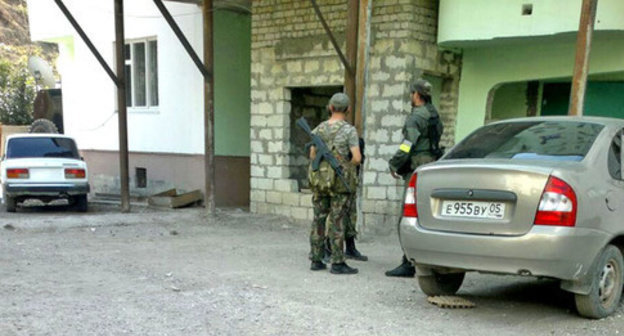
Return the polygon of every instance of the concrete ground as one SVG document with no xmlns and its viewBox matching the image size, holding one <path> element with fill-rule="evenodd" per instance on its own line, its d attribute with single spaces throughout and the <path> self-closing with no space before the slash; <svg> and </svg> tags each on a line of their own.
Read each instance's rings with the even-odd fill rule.
<svg viewBox="0 0 624 336">
<path fill-rule="evenodd" d="M 621 307 L 613 316 L 599 321 L 587 320 L 575 315 L 572 296 L 560 290 L 555 282 L 528 278 L 469 274 L 459 293 L 477 304 L 475 309 L 443 310 L 429 304 L 414 279 L 395 279 L 384 277 L 383 272 L 399 263 L 401 253 L 395 236 L 375 237 L 359 244 L 359 249 L 370 257 L 369 262 L 349 262 L 360 270 L 360 275 L 338 276 L 325 272 L 308 271 L 308 229 L 306 223 L 293 222 L 278 216 L 254 215 L 238 210 L 220 211 L 214 220 L 204 217 L 202 208 L 166 211 L 135 207 L 131 214 L 121 214 L 111 206 L 95 206 L 86 214 L 65 212 L 63 208 L 42 209 L 0 214 L 0 335 L 339 335 L 614 335 L 624 330 Z"/>
</svg>

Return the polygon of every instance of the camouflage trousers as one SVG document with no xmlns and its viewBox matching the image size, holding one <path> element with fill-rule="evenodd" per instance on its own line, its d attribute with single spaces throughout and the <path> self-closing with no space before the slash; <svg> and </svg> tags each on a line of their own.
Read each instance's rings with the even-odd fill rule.
<svg viewBox="0 0 624 336">
<path fill-rule="evenodd" d="M 345 217 L 349 215 L 349 210 L 348 205 L 350 198 L 350 194 L 344 194 L 324 195 L 315 193 L 313 196 L 313 203 L 314 217 L 311 228 L 310 239 L 311 248 L 310 257 L 311 261 L 322 261 L 324 254 L 324 246 L 326 227 L 327 223 L 327 234 L 330 242 L 331 252 L 332 250 L 330 261 L 334 264 L 341 263 L 345 261 L 344 250 L 344 227 Z"/>
<path fill-rule="evenodd" d="M 347 203 L 348 211 L 348 215 L 344 217 L 345 238 L 353 238 L 357 237 L 356 225 L 357 223 L 357 206 L 356 204 L 357 198 L 356 194 L 349 194 L 349 199 Z"/>
</svg>

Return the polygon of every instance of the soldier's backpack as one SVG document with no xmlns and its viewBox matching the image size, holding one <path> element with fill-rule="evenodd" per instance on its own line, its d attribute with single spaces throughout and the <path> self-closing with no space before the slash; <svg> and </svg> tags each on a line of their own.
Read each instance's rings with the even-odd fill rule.
<svg viewBox="0 0 624 336">
<path fill-rule="evenodd" d="M 327 160 L 322 160 L 319 165 L 319 169 L 316 171 L 313 170 L 311 164 L 308 168 L 308 180 L 312 191 L 322 194 L 331 194 L 337 181 L 336 173 Z M 329 136 L 325 134 L 328 130 L 328 124 L 325 124 L 319 131 L 319 136 L 324 140 L 330 138 L 326 143 L 327 147 L 331 149 L 334 157 L 337 157 L 337 153 L 334 147 L 334 141 L 337 135 L 344 125 L 340 127 Z"/>
<path fill-rule="evenodd" d="M 440 147 L 439 143 L 443 132 L 443 124 L 442 124 L 438 113 L 434 106 L 430 104 L 427 104 L 427 109 L 431 112 L 431 116 L 428 120 L 428 131 L 429 145 L 429 150 L 433 157 L 437 160 L 444 154 L 444 148 Z"/>
<path fill-rule="evenodd" d="M 311 165 L 308 169 L 308 179 L 310 186 L 311 190 L 316 193 L 325 194 L 329 194 L 333 188 L 336 180 L 336 175 L 334 170 L 331 166 L 326 160 L 321 161 L 318 171 L 313 171 Z"/>
</svg>

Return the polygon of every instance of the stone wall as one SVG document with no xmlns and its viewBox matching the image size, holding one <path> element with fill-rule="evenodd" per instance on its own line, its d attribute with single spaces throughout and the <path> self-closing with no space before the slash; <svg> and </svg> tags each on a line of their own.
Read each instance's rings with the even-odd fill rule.
<svg viewBox="0 0 624 336">
<path fill-rule="evenodd" d="M 292 88 L 319 86 L 339 86 L 343 84 L 344 70 L 311 6 L 310 2 L 298 0 L 255 0 L 252 4 L 251 137 L 251 183 L 250 208 L 252 212 L 281 214 L 298 219 L 312 219 L 311 194 L 301 193 L 297 178 L 291 178 L 291 166 L 298 166 L 298 156 L 289 154 L 298 151 L 291 148 L 291 132 L 299 132 L 292 128 Z M 344 28 L 346 24 L 346 2 L 342 0 L 318 1 L 322 11 L 340 43 L 344 46 Z"/>
<path fill-rule="evenodd" d="M 328 40 L 308 1 L 292 0 L 254 0 L 252 10 L 252 51 L 251 208 L 251 212 L 280 214 L 300 219 L 312 219 L 310 195 L 299 192 L 300 186 L 290 173 L 292 146 L 291 140 L 292 124 L 292 87 L 339 86 L 343 84 L 344 70 Z M 360 233 L 387 233 L 395 229 L 401 203 L 403 183 L 392 178 L 388 171 L 388 159 L 394 154 L 401 139 L 401 128 L 410 109 L 409 83 L 422 74 L 441 78 L 440 113 L 445 124 L 444 145 L 452 145 L 456 111 L 460 57 L 442 57 L 436 44 L 437 0 L 374 0 L 372 4 L 370 47 L 369 51 L 365 107 L 363 113 L 367 160 L 364 165 L 361 191 L 360 214 L 358 222 Z M 319 4 L 344 51 L 344 29 L 346 25 L 346 0 L 318 0 Z"/>
<path fill-rule="evenodd" d="M 389 232 L 395 229 L 400 211 L 404 185 L 403 181 L 394 179 L 388 172 L 388 160 L 395 152 L 402 139 L 401 129 L 411 107 L 409 87 L 409 83 L 424 74 L 434 77 L 443 77 L 439 109 L 445 126 L 444 143 L 448 146 L 452 138 L 457 93 L 452 92 L 457 86 L 446 71 L 457 71 L 457 65 L 448 66 L 442 63 L 436 41 L 437 13 L 437 1 L 419 0 L 410 1 L 383 1 L 375 2 L 372 9 L 371 30 L 371 47 L 370 56 L 365 139 L 367 144 L 367 154 L 370 159 L 365 164 L 363 180 L 361 211 L 363 215 L 360 231 L 367 232 Z"/>
</svg>

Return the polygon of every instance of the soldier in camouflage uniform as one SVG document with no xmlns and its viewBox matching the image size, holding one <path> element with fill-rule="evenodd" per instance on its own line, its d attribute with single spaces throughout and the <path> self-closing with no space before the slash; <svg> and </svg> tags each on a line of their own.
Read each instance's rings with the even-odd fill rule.
<svg viewBox="0 0 624 336">
<path fill-rule="evenodd" d="M 344 218 L 349 215 L 349 204 L 352 194 L 343 186 L 341 181 L 337 177 L 330 193 L 323 193 L 313 190 L 314 217 L 310 237 L 311 250 L 310 255 L 312 271 L 326 269 L 326 265 L 322 261 L 325 236 L 325 226 L 327 222 L 331 249 L 331 274 L 356 274 L 358 270 L 350 267 L 345 263 L 344 246 Z M 351 190 L 357 188 L 356 167 L 361 161 L 357 130 L 344 119 L 349 111 L 349 98 L 344 93 L 336 93 L 330 99 L 328 108 L 331 114 L 329 120 L 323 122 L 311 132 L 318 134 L 341 164 L 345 178 Z M 315 147 L 311 147 L 310 158 L 314 159 L 316 152 Z M 352 156 L 351 162 L 347 160 L 350 152 Z"/>
<path fill-rule="evenodd" d="M 349 215 L 345 217 L 345 241 L 346 245 L 345 254 L 346 258 L 361 261 L 368 261 L 368 257 L 360 253 L 355 246 L 355 240 L 357 236 L 356 224 L 357 222 L 357 204 L 356 206 L 357 197 L 356 190 L 352 190 L 351 197 L 348 204 L 349 210 Z M 360 153 L 362 154 L 362 164 L 364 161 L 364 141 L 360 137 L 359 142 Z M 357 173 L 358 177 L 361 170 L 358 166 Z"/>
<path fill-rule="evenodd" d="M 436 159 L 430 150 L 429 123 L 430 118 L 436 118 L 439 122 L 439 117 L 436 109 L 432 104 L 431 95 L 432 85 L 427 81 L 422 79 L 418 79 L 410 86 L 412 107 L 412 111 L 406 120 L 402 131 L 404 139 L 398 151 L 390 161 L 390 171 L 394 178 L 399 178 L 397 172 L 402 168 L 397 166 L 397 162 L 404 162 L 405 159 L 411 164 L 400 177 L 404 180 L 406 186 L 413 172 L 418 166 L 435 161 Z M 404 254 L 401 265 L 392 270 L 385 272 L 386 276 L 411 277 L 415 276 L 415 268 L 407 259 Z M 437 126 L 434 126 L 439 135 L 443 133 L 443 128 L 442 124 L 438 122 Z M 436 148 L 439 144 L 435 144 Z"/>
</svg>

